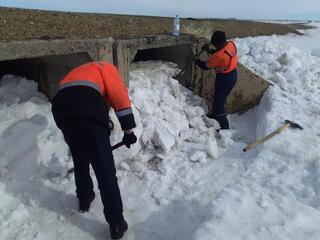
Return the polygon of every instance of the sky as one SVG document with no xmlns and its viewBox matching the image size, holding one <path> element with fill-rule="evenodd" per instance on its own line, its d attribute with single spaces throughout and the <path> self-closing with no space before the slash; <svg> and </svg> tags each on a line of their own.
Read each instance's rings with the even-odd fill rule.
<svg viewBox="0 0 320 240">
<path fill-rule="evenodd" d="M 91 1 L 78 0 L 0 0 L 0 6 L 31 8 L 53 10 L 85 12 L 115 13 L 120 14 L 148 15 L 165 16 L 173 16 L 177 14 L 182 17 L 217 18 L 263 19 L 278 19 L 299 18 L 303 19 L 308 18 L 318 18 L 320 21 L 320 0 L 230 0 L 226 1 L 218 0 L 162 0 L 158 1 L 150 0 L 89 0 Z"/>
</svg>

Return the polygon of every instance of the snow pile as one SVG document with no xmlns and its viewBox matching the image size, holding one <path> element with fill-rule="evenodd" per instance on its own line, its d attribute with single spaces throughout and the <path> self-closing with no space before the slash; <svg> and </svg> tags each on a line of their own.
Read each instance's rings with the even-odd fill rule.
<svg viewBox="0 0 320 240">
<path fill-rule="evenodd" d="M 61 135 L 57 130 L 53 119 L 51 115 L 51 110 L 46 97 L 36 91 L 37 86 L 35 82 L 9 75 L 7 75 L 0 81 L 0 128 L 1 138 L 0 153 L 1 161 L 0 163 L 1 177 L 5 177 L 12 176 L 13 179 L 26 180 L 33 174 L 42 174 L 38 170 L 39 166 L 43 165 L 46 167 L 50 167 L 50 171 L 59 170 L 51 165 L 55 162 L 56 164 L 65 165 L 69 158 L 66 158 L 67 148 L 61 141 Z M 58 171 L 56 174 L 60 174 Z"/>
<path fill-rule="evenodd" d="M 205 115 L 203 100 L 198 97 L 192 95 L 192 93 L 184 88 L 174 79 L 170 77 L 174 74 L 176 68 L 168 68 L 162 63 L 156 63 L 150 62 L 146 63 L 136 64 L 132 69 L 130 77 L 132 82 L 131 87 L 132 90 L 130 94 L 135 106 L 139 113 L 143 130 L 141 139 L 143 144 L 149 149 L 153 149 L 157 148 L 159 153 L 172 154 L 176 152 L 180 152 L 178 148 L 183 147 L 186 152 L 191 152 L 196 148 L 194 144 L 200 144 L 205 148 L 201 148 L 205 153 L 207 148 L 212 152 L 214 151 L 208 143 L 210 139 L 214 139 L 214 129 L 208 130 L 201 116 Z M 146 76 L 146 68 L 156 70 L 149 72 Z"/>
<path fill-rule="evenodd" d="M 57 130 L 51 114 L 50 105 L 47 100 L 42 94 L 38 93 L 36 83 L 28 80 L 7 75 L 0 81 L 0 193 L 1 197 L 0 206 L 0 224 L 1 239 L 31 239 L 30 236 L 34 236 L 34 240 L 41 227 L 49 227 L 50 223 L 41 222 L 47 218 L 41 218 L 33 216 L 37 211 L 38 206 L 45 206 L 50 202 L 48 198 L 41 196 L 48 190 L 45 186 L 49 181 L 52 178 L 66 173 L 67 165 L 70 160 L 67 148 L 63 142 L 61 133 Z M 52 215 L 48 214 L 48 218 Z"/>
<path fill-rule="evenodd" d="M 249 142 L 264 136 L 282 125 L 285 119 L 293 120 L 304 127 L 303 131 L 289 129 L 242 157 L 245 170 L 237 182 L 232 182 L 215 196 L 210 207 L 212 216 L 197 232 L 195 239 L 315 239 L 320 239 L 319 225 L 320 221 L 320 188 L 320 149 L 320 124 L 318 120 L 320 113 L 320 59 L 311 52 L 289 45 L 291 37 L 267 37 L 249 38 L 237 40 L 240 56 L 240 61 L 257 73 L 274 83 L 265 93 L 259 106 L 240 116 L 232 116 L 232 127 L 243 134 L 241 141 Z"/>
<path fill-rule="evenodd" d="M 160 159 L 176 159 L 178 155 L 186 159 L 192 159 L 197 162 L 201 160 L 205 161 L 208 157 L 217 158 L 218 154 L 217 144 L 214 137 L 215 129 L 211 121 L 212 127 L 208 129 L 203 119 L 205 112 L 203 99 L 193 95 L 190 91 L 179 85 L 177 81 L 171 77 L 175 73 L 176 69 L 174 65 L 157 62 L 134 63 L 130 75 L 130 95 L 134 104 L 135 111 L 134 112 L 138 126 L 135 131 L 141 141 L 134 147 L 133 152 L 137 155 L 137 148 L 140 152 L 136 157 L 139 161 L 148 162 L 152 157 L 156 156 Z M 117 126 L 115 136 L 111 136 L 115 143 L 117 136 L 121 136 L 120 127 Z M 132 155 L 132 151 L 127 151 L 125 156 Z M 117 121 L 113 113 L 113 121 L 117 123 Z M 151 70 L 146 71 L 146 69 L 155 69 Z"/>
<path fill-rule="evenodd" d="M 283 41 L 279 40 L 276 36 L 271 37 L 266 37 L 252 38 L 236 41 L 240 44 L 239 53 L 241 57 L 241 62 L 278 86 L 284 89 L 288 89 L 290 91 L 302 92 L 306 89 L 311 90 L 315 87 L 319 78 L 319 58 L 313 56 L 307 51 L 302 50 L 295 47 L 289 46 Z"/>
<path fill-rule="evenodd" d="M 313 28 L 310 30 L 300 30 L 300 32 L 304 35 L 300 36 L 293 35 L 289 38 L 285 36 L 279 38 L 286 42 L 287 45 L 293 46 L 306 51 L 313 55 L 320 57 L 319 41 L 320 35 L 320 23 L 318 22 L 313 22 L 306 25 Z"/>
<path fill-rule="evenodd" d="M 257 126 L 261 126 L 260 130 L 269 130 L 281 121 L 285 119 L 293 120 L 306 127 L 306 131 L 312 129 L 311 136 L 319 132 L 317 129 L 317 117 L 320 113 L 319 109 L 320 97 L 319 93 L 320 77 L 320 58 L 312 54 L 312 52 L 295 47 L 288 44 L 291 38 L 287 41 L 284 37 L 278 38 L 274 36 L 270 37 L 262 37 L 242 39 L 237 40 L 239 48 L 240 61 L 247 66 L 253 71 L 275 84 L 266 92 L 261 105 L 255 111 L 257 112 L 254 118 L 258 122 Z M 266 132 L 260 132 L 258 127 L 258 134 L 263 134 Z M 308 134 L 304 133 L 305 137 Z"/>
<path fill-rule="evenodd" d="M 79 221 L 79 213 L 68 210 L 76 208 L 73 178 L 65 178 L 67 169 L 72 166 L 70 155 L 61 133 L 56 127 L 51 114 L 50 105 L 45 97 L 37 91 L 36 83 L 22 78 L 7 75 L 1 80 L 0 115 L 1 122 L 0 141 L 0 194 L 4 196 L 1 202 L 0 218 L 1 220 L 0 231 L 4 233 L 4 239 L 37 239 L 45 239 L 62 234 L 63 238 L 69 238 L 82 223 L 86 225 L 85 218 Z M 184 190 L 174 185 L 177 181 L 184 181 L 182 176 L 201 164 L 218 157 L 218 149 L 214 134 L 214 127 L 208 128 L 202 118 L 205 112 L 203 108 L 203 100 L 195 96 L 188 90 L 180 86 L 177 81 L 170 77 L 176 72 L 175 66 L 159 62 L 137 63 L 130 74 L 132 86 L 130 94 L 134 103 L 134 111 L 138 126 L 135 131 L 140 141 L 130 150 L 123 148 L 115 151 L 115 157 L 119 172 L 119 182 L 124 194 L 125 206 L 133 210 L 126 210 L 130 222 L 138 222 L 139 218 L 130 219 L 130 214 L 143 207 L 150 206 L 150 213 L 159 206 L 184 195 Z M 104 224 L 100 202 L 96 201 L 91 213 L 87 214 L 87 219 L 97 219 Z M 113 113 L 112 117 L 117 126 L 111 138 L 114 143 L 121 140 L 122 132 Z M 97 237 L 92 231 L 101 225 L 93 222 L 88 225 L 91 230 L 81 232 L 80 236 L 88 240 L 88 234 Z M 48 229 L 52 222 L 48 218 L 53 218 L 55 227 L 66 225 L 61 228 L 63 233 L 39 229 Z M 140 221 L 147 217 L 146 211 L 141 210 L 136 214 L 141 214 Z M 144 191 L 146 196 L 142 203 L 140 196 Z M 191 185 L 192 178 L 184 182 Z M 45 218 L 49 223 L 41 223 Z M 19 207 L 11 208 L 12 203 Z M 20 229 L 17 233 L 13 229 Z"/>
<path fill-rule="evenodd" d="M 252 70 L 267 79 L 273 82 L 278 86 L 284 88 L 291 88 L 288 90 L 293 90 L 299 92 L 305 89 L 309 90 L 317 87 L 317 83 L 320 77 L 319 72 L 319 49 L 318 39 L 320 39 L 320 24 L 315 23 L 309 26 L 315 27 L 314 29 L 302 32 L 306 35 L 300 36 L 293 35 L 289 37 L 285 36 L 258 37 L 254 38 L 237 39 L 236 42 L 240 45 L 239 48 L 240 61 Z"/>
</svg>

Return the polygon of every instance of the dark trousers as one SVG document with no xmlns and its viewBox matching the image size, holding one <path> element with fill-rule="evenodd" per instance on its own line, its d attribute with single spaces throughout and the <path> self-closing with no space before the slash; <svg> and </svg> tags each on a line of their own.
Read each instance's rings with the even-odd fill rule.
<svg viewBox="0 0 320 240">
<path fill-rule="evenodd" d="M 237 71 L 236 69 L 226 74 L 216 74 L 215 90 L 214 93 L 212 105 L 212 112 L 215 117 L 221 117 L 226 115 L 226 112 L 225 107 L 227 98 L 229 94 L 235 85 L 237 80 Z"/>
<path fill-rule="evenodd" d="M 65 140 L 69 147 L 71 152 L 74 164 L 74 169 L 76 189 L 76 194 L 79 199 L 88 198 L 94 194 L 93 189 L 93 183 L 89 173 L 89 165 L 91 164 L 94 170 L 97 179 L 103 205 L 104 205 L 104 212 L 107 223 L 115 223 L 123 221 L 123 207 L 120 192 L 118 185 L 115 166 L 110 143 L 108 129 L 101 123 L 92 119 L 85 118 L 67 117 L 60 119 L 57 114 L 54 114 L 55 119 L 59 128 L 62 130 Z"/>
</svg>

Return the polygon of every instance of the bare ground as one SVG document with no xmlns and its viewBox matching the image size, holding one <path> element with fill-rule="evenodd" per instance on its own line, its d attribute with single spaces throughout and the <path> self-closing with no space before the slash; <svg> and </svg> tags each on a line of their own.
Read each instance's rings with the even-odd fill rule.
<svg viewBox="0 0 320 240">
<path fill-rule="evenodd" d="M 0 41 L 4 42 L 33 39 L 70 39 L 99 38 L 112 37 L 116 39 L 121 38 L 127 38 L 159 34 L 171 34 L 173 18 L 139 16 L 104 14 L 77 13 L 20 9 L 0 7 Z M 181 31 L 187 33 L 195 34 L 201 36 L 209 36 L 213 30 L 222 30 L 226 32 L 229 38 L 278 34 L 283 35 L 289 33 L 300 33 L 296 30 L 306 28 L 305 26 L 297 24 L 285 25 L 249 21 L 229 20 L 211 20 L 181 19 Z"/>
</svg>

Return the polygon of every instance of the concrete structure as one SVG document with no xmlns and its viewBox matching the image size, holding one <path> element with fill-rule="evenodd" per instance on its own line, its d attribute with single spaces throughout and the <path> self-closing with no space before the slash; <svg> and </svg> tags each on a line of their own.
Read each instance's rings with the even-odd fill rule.
<svg viewBox="0 0 320 240">
<path fill-rule="evenodd" d="M 164 35 L 160 35 L 156 36 L 150 36 L 139 38 L 123 40 L 117 40 L 114 44 L 114 62 L 117 66 L 120 73 L 128 84 L 128 74 L 130 63 L 135 61 L 156 60 L 162 60 L 177 63 L 181 69 L 187 68 L 185 74 L 180 78 L 184 80 L 183 84 L 186 86 L 192 81 L 192 65 L 189 64 L 197 43 L 195 38 L 191 35 L 182 35 L 178 36 Z"/>
<path fill-rule="evenodd" d="M 76 40 L 61 39 L 55 40 L 34 40 L 0 43 L 0 77 L 5 74 L 13 74 L 22 76 L 36 80 L 39 84 L 39 89 L 51 99 L 57 91 L 58 81 L 69 71 L 73 68 L 86 62 L 94 60 L 104 60 L 116 64 L 120 73 L 129 86 L 129 70 L 131 62 L 150 60 L 162 60 L 177 63 L 181 69 L 186 69 L 185 73 L 180 77 L 179 81 L 185 86 L 204 98 L 210 103 L 213 92 L 214 80 L 214 75 L 212 71 L 204 71 L 190 64 L 193 54 L 200 51 L 199 50 L 206 40 L 198 39 L 191 35 L 182 35 L 178 36 L 164 35 L 159 35 L 155 36 L 149 36 L 127 39 L 119 39 L 115 41 L 112 39 L 98 39 Z M 269 85 L 269 83 L 253 74 L 240 64 L 239 69 L 239 80 L 236 86 L 228 100 L 228 108 L 229 112 L 237 112 L 246 110 L 258 102 L 264 91 Z M 208 58 L 204 53 L 201 58 Z"/>
<path fill-rule="evenodd" d="M 251 71 L 241 64 L 239 64 L 238 69 L 238 80 L 235 87 L 230 94 L 227 100 L 227 113 L 235 113 L 244 112 L 258 104 L 262 96 L 264 91 L 271 85 L 271 83 L 252 73 Z M 213 72 L 206 72 L 196 69 L 195 71 L 194 93 L 204 98 L 210 110 L 211 110 L 212 98 L 214 93 L 215 75 Z"/>
</svg>

